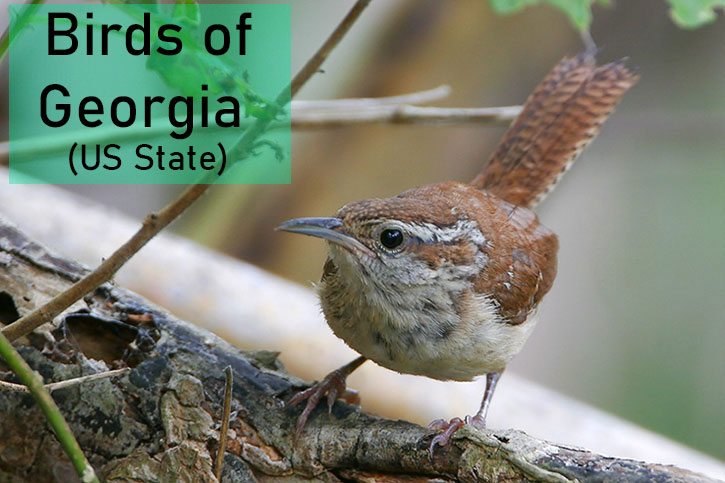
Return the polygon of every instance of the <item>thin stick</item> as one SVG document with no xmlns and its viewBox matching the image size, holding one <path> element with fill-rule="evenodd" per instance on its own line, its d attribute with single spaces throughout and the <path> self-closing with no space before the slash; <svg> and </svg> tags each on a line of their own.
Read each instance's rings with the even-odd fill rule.
<svg viewBox="0 0 725 483">
<path fill-rule="evenodd" d="M 33 397 L 45 415 L 47 420 L 51 426 L 64 450 L 68 455 L 77 473 L 83 482 L 95 482 L 99 481 L 93 469 L 85 457 L 72 432 L 49 393 L 45 388 L 41 379 L 19 355 L 10 342 L 4 335 L 0 332 L 0 354 L 7 364 L 19 378 L 28 388 Z"/>
<path fill-rule="evenodd" d="M 131 368 L 121 368 L 123 369 L 112 370 L 104 372 L 65 380 L 44 385 L 45 389 L 49 392 L 60 389 L 94 381 L 108 378 L 123 374 L 129 371 Z M 0 388 L 6 389 L 11 391 L 20 392 L 29 392 L 28 387 L 22 384 L 17 384 L 4 381 L 0 381 Z"/>
<path fill-rule="evenodd" d="M 42 306 L 2 329 L 2 334 L 11 341 L 29 333 L 44 323 L 52 320 L 65 309 L 108 280 L 137 252 L 154 236 L 176 218 L 208 189 L 209 185 L 194 185 L 189 187 L 175 200 L 158 212 L 148 215 L 141 227 L 133 236 L 95 269 L 89 273 L 83 278 Z"/>
<path fill-rule="evenodd" d="M 215 475 L 217 479 L 221 481 L 221 476 L 229 426 L 229 422 L 231 409 L 231 405 L 233 382 L 233 372 L 231 366 L 227 366 L 224 370 L 226 380 L 222 420 L 222 425 L 220 430 L 219 449 L 216 457 L 215 466 Z"/>
<path fill-rule="evenodd" d="M 295 113 L 292 120 L 292 127 L 296 129 L 317 129 L 367 123 L 390 123 L 399 124 L 432 123 L 446 124 L 461 123 L 509 124 L 521 111 L 521 106 L 511 106 L 487 108 L 448 108 L 426 107 L 407 105 L 394 105 L 392 106 L 379 106 L 342 112 L 329 111 L 307 112 L 303 114 Z"/>
<path fill-rule="evenodd" d="M 358 0 L 342 21 L 313 56 L 307 62 L 294 78 L 291 83 L 290 92 L 291 97 L 294 97 L 301 88 L 309 79 L 312 75 L 318 71 L 321 65 L 335 47 L 349 30 L 370 2 L 370 0 Z"/>
<path fill-rule="evenodd" d="M 297 100 L 292 102 L 292 106 L 293 118 L 300 112 L 314 111 L 322 109 L 345 110 L 353 108 L 362 108 L 371 106 L 409 104 L 420 104 L 434 101 L 442 99 L 450 95 L 452 89 L 447 85 L 441 85 L 435 88 L 392 96 L 369 98 L 353 98 L 322 100 Z"/>
<path fill-rule="evenodd" d="M 285 106 L 298 93 L 301 88 L 319 68 L 322 63 L 353 25 L 368 4 L 371 0 L 358 0 L 341 22 L 313 56 L 293 78 L 289 87 L 282 90 L 276 99 L 277 106 Z M 253 149 L 253 142 L 257 135 L 267 128 L 271 120 L 258 119 L 255 123 L 230 150 L 230 159 L 242 159 L 245 148 L 247 153 Z"/>
</svg>

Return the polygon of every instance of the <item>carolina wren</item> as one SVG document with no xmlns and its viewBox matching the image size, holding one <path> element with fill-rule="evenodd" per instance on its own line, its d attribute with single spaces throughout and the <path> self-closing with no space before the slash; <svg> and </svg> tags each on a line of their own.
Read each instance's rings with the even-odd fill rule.
<svg viewBox="0 0 725 483">
<path fill-rule="evenodd" d="M 532 209 L 547 195 L 593 137 L 623 95 L 638 80 L 621 61 L 598 67 L 590 53 L 585 53 L 560 61 L 532 94 L 481 174 L 468 184 L 450 181 L 418 187 L 391 198 L 364 200 L 346 204 L 331 218 L 299 218 L 282 223 L 278 229 L 323 238 L 328 242 L 329 253 L 318 290 L 324 315 L 333 332 L 362 356 L 295 396 L 288 404 L 308 400 L 297 424 L 298 435 L 318 401 L 326 394 L 329 408 L 345 390 L 345 378 L 368 359 L 392 370 L 444 380 L 467 381 L 486 374 L 486 386 L 480 409 L 474 417 L 433 422 L 430 427 L 438 433 L 429 444 L 431 453 L 436 444 L 446 444 L 454 432 L 465 423 L 484 428 L 487 410 L 500 374 L 525 343 L 537 322 L 539 304 L 552 285 L 557 269 L 557 236 L 539 222 Z"/>
</svg>

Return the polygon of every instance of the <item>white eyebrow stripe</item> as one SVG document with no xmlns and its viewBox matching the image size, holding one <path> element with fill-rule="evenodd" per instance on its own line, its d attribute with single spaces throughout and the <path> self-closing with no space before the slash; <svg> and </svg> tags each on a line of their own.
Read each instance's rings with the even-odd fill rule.
<svg viewBox="0 0 725 483">
<path fill-rule="evenodd" d="M 469 237 L 473 243 L 480 246 L 484 246 L 487 241 L 475 222 L 470 220 L 463 219 L 457 221 L 455 225 L 445 227 L 441 227 L 430 223 L 400 223 L 400 225 L 408 234 L 428 243 L 448 243 L 459 239 L 465 236 Z"/>
</svg>

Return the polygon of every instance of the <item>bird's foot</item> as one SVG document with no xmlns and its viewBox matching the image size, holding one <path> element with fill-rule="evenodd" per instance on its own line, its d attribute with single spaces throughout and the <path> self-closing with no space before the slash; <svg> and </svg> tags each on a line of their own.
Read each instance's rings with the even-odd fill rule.
<svg viewBox="0 0 725 483">
<path fill-rule="evenodd" d="M 286 408 L 307 399 L 306 406 L 298 418 L 296 427 L 295 440 L 299 437 L 310 415 L 323 397 L 326 396 L 328 408 L 328 413 L 331 413 L 333 404 L 338 397 L 343 399 L 350 404 L 360 405 L 360 397 L 356 391 L 346 389 L 346 378 L 348 374 L 339 369 L 327 375 L 323 380 L 316 383 L 309 388 L 298 393 L 285 404 Z"/>
<path fill-rule="evenodd" d="M 430 457 L 433 458 L 435 446 L 437 445 L 444 446 L 448 444 L 456 432 L 465 425 L 469 425 L 481 429 L 485 429 L 485 420 L 477 415 L 475 417 L 467 416 L 463 419 L 457 417 L 447 421 L 440 419 L 433 421 L 428 427 L 427 435 L 437 433 L 432 439 L 428 448 Z"/>
</svg>

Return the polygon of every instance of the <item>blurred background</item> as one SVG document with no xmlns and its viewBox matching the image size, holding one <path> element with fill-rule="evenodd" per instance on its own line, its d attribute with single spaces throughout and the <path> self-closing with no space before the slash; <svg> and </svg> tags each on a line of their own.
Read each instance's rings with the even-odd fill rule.
<svg viewBox="0 0 725 483">
<path fill-rule="evenodd" d="M 559 275 L 542 308 L 540 323 L 523 352 L 509 365 L 511 371 L 725 460 L 725 88 L 725 19 L 695 30 L 682 30 L 671 22 L 665 0 L 618 1 L 610 8 L 594 7 L 593 37 L 600 48 L 600 63 L 626 57 L 641 76 L 597 138 L 538 211 L 542 221 L 560 235 Z M 173 227 L 178 233 L 307 286 L 319 278 L 325 255 L 325 245 L 317 240 L 276 233 L 272 229 L 283 220 L 303 216 L 327 216 L 350 200 L 394 195 L 410 187 L 448 179 L 468 181 L 482 168 L 506 127 L 470 125 L 450 126 L 412 125 L 367 125 L 293 134 L 292 184 L 276 186 L 218 186 Z M 435 105 L 455 107 L 478 107 L 520 104 L 560 57 L 582 50 L 580 37 L 562 13 L 548 6 L 532 7 L 517 15 L 495 16 L 487 2 L 459 2 L 435 0 L 388 0 L 374 2 L 297 99 L 325 99 L 395 95 L 449 84 L 453 94 Z M 293 3 L 293 73 L 311 55 L 354 3 L 346 0 L 307 0 Z M 99 200 L 140 219 L 165 204 L 180 188 L 171 186 L 65 186 L 70 190 Z M 7 132 L 7 112 L 2 104 L 3 132 Z M 7 65 L 3 65 L 2 82 L 7 83 Z M 231 327 L 225 337 L 235 339 Z"/>
</svg>

